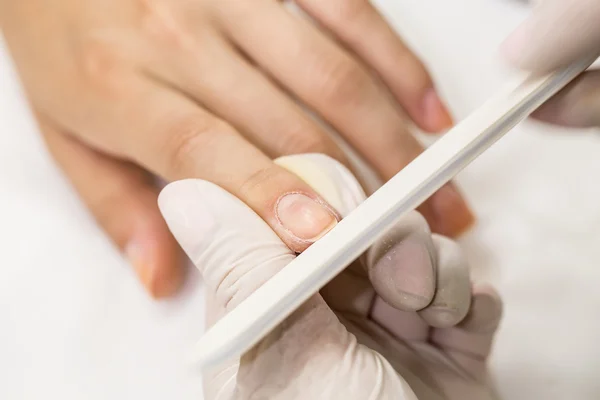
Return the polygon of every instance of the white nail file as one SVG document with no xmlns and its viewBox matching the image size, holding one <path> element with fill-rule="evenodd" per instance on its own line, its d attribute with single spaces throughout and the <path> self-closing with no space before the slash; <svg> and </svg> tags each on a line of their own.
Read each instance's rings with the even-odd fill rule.
<svg viewBox="0 0 600 400">
<path fill-rule="evenodd" d="M 581 61 L 563 69 L 541 77 L 523 77 L 489 100 L 481 107 L 448 132 L 378 190 L 321 239 L 316 242 L 229 313 L 206 331 L 197 344 L 193 354 L 193 361 L 203 368 L 240 356 L 259 341 L 310 297 L 318 291 L 365 251 L 401 217 L 417 207 L 451 179 L 484 151 L 587 68 L 594 62 L 595 58 Z"/>
</svg>

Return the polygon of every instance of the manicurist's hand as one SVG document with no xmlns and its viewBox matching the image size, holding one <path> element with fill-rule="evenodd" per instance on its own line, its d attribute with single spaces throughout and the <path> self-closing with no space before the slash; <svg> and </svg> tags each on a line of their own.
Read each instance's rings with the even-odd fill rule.
<svg viewBox="0 0 600 400">
<path fill-rule="evenodd" d="M 494 398 L 485 364 L 502 314 L 501 300 L 491 287 L 471 283 L 467 263 L 458 245 L 449 239 L 431 233 L 423 217 L 414 211 L 404 218 L 363 256 L 316 294 L 240 359 L 227 360 L 206 373 L 203 380 L 206 400 L 231 400 L 270 399 L 274 400 L 333 399 L 364 400 L 490 400 Z M 202 180 L 183 180 L 168 185 L 159 197 L 160 208 L 175 236 L 203 275 L 206 290 L 208 325 L 220 319 L 292 260 L 296 256 L 258 215 L 236 198 L 219 187 Z M 365 199 L 364 193 L 350 172 L 334 160 L 321 155 L 296 155 L 276 160 L 278 164 L 298 175 L 309 184 L 344 217 Z"/>
<path fill-rule="evenodd" d="M 519 68 L 541 73 L 563 66 L 580 58 L 600 55 L 600 2 L 596 0 L 538 0 L 530 17 L 507 38 L 502 49 L 507 60 L 513 65 Z M 600 71 L 591 71 L 583 74 L 541 108 L 534 114 L 536 118 L 559 125 L 578 127 L 600 127 Z"/>
<path fill-rule="evenodd" d="M 344 155 L 321 126 L 309 116 L 314 113 L 349 141 L 384 179 L 390 178 L 423 150 L 406 126 L 409 119 L 425 131 L 442 131 L 453 123 L 422 63 L 410 51 L 367 0 L 297 0 L 305 14 L 294 13 L 281 1 L 263 0 L 0 0 L 0 25 L 49 149 L 103 228 L 128 257 L 144 285 L 156 297 L 172 294 L 183 280 L 179 248 L 162 219 L 156 205 L 157 191 L 151 176 L 156 175 L 168 181 L 197 177 L 219 185 L 253 209 L 293 251 L 302 251 L 336 223 L 337 215 L 306 183 L 272 162 L 273 158 L 288 154 L 310 152 L 324 153 L 345 163 Z M 449 184 L 420 209 L 434 230 L 451 236 L 463 231 L 473 219 L 459 193 Z"/>
</svg>

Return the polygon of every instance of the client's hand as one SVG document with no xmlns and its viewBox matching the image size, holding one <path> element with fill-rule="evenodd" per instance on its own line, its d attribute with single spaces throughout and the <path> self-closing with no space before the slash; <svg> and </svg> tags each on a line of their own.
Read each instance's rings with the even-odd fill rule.
<svg viewBox="0 0 600 400">
<path fill-rule="evenodd" d="M 395 399 L 490 399 L 494 397 L 487 383 L 486 361 L 501 314 L 501 302 L 490 287 L 470 286 L 468 267 L 458 246 L 447 238 L 431 234 L 425 220 L 414 211 L 364 255 L 300 308 L 243 357 L 226 362 L 204 377 L 206 400 L 223 399 Z M 159 197 L 160 208 L 176 238 L 202 273 L 206 284 L 208 324 L 213 324 L 296 257 L 261 218 L 234 196 L 207 181 L 187 180 L 173 183 L 166 187 Z M 277 162 L 306 181 L 343 216 L 364 200 L 365 196 L 353 176 L 339 163 L 322 155 L 303 155 L 281 158 Z"/>
<path fill-rule="evenodd" d="M 180 250 L 156 208 L 157 191 L 153 175 L 169 181 L 200 177 L 233 193 L 265 220 L 289 247 L 300 252 L 329 227 L 334 219 L 306 185 L 271 161 L 278 156 L 310 152 L 323 153 L 348 163 L 343 151 L 314 116 L 336 130 L 385 181 L 397 173 L 423 151 L 419 141 L 410 133 L 409 120 L 426 131 L 442 131 L 453 124 L 426 69 L 368 0 L 297 0 L 293 3 L 306 13 L 289 12 L 289 1 L 269 0 L 0 0 L 0 26 L 48 148 L 100 225 L 126 255 L 146 288 L 155 297 L 169 296 L 178 290 L 184 278 Z M 449 183 L 420 207 L 434 231 L 451 236 L 460 234 L 472 224 L 473 216 L 457 189 Z M 295 197 L 296 207 L 273 207 L 290 192 L 305 195 L 287 196 L 286 206 Z"/>
</svg>

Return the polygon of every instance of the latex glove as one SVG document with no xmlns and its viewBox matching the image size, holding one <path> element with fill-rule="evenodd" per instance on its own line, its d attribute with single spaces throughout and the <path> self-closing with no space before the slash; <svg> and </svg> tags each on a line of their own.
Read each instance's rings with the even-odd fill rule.
<svg viewBox="0 0 600 400">
<path fill-rule="evenodd" d="M 501 303 L 495 292 L 487 286 L 470 287 L 468 266 L 457 244 L 446 238 L 431 234 L 425 220 L 413 211 L 364 256 L 362 262 L 356 262 L 313 297 L 241 359 L 231 360 L 209 372 L 204 379 L 205 400 L 244 399 L 320 399 L 377 400 L 492 399 L 492 394 L 487 382 L 486 359 L 501 315 Z M 165 188 L 159 198 L 160 208 L 176 238 L 202 273 L 206 285 L 208 326 L 234 308 L 258 287 L 296 257 L 266 224 L 244 204 L 221 188 L 202 180 L 186 180 L 173 183 Z M 278 163 L 297 173 L 344 216 L 366 198 L 360 187 L 348 170 L 330 158 L 320 155 L 304 155 L 279 159 Z"/>
<path fill-rule="evenodd" d="M 333 218 L 319 201 L 305 201 L 305 214 L 295 214 L 272 207 L 285 194 L 301 191 L 314 200 L 316 196 L 306 184 L 272 162 L 275 157 L 303 152 L 324 153 L 346 162 L 344 154 L 313 114 L 321 118 L 355 148 L 384 181 L 389 179 L 423 150 L 409 129 L 408 117 L 425 131 L 442 131 L 453 123 L 425 68 L 368 0 L 298 0 L 294 2 L 315 21 L 290 11 L 281 0 L 0 0 L 0 26 L 50 151 L 104 230 L 126 255 L 150 293 L 158 298 L 174 293 L 183 281 L 182 254 L 155 206 L 158 193 L 152 174 L 168 181 L 197 177 L 218 184 L 244 201 L 263 218 L 290 248 L 301 251 L 328 228 Z M 464 231 L 474 220 L 459 192 L 449 184 L 421 208 L 434 230 L 452 235 Z"/>
<path fill-rule="evenodd" d="M 502 46 L 503 54 L 512 65 L 524 69 L 539 72 L 545 72 L 567 64 L 586 55 L 600 54 L 600 0 L 538 0 L 531 16 L 509 36 Z M 571 84 L 535 113 L 535 117 L 545 121 L 561 125 L 580 127 L 600 126 L 600 72 L 588 72 Z"/>
</svg>

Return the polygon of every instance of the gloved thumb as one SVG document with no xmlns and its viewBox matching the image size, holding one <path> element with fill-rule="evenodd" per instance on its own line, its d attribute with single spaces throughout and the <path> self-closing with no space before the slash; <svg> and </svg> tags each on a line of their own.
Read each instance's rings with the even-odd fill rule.
<svg viewBox="0 0 600 400">
<path fill-rule="evenodd" d="M 262 219 L 240 200 L 220 187 L 209 182 L 195 179 L 172 182 L 164 188 L 158 199 L 160 209 L 171 231 L 192 262 L 199 270 L 204 280 L 208 305 L 207 310 L 207 323 L 211 325 L 228 311 L 232 309 L 293 259 L 294 254 Z"/>
<path fill-rule="evenodd" d="M 589 56 L 600 51 L 600 0 L 544 0 L 537 2 L 530 17 L 511 34 L 502 45 L 502 52 L 509 62 L 519 68 L 540 72 L 546 72 L 565 65 L 581 57 Z"/>
</svg>

